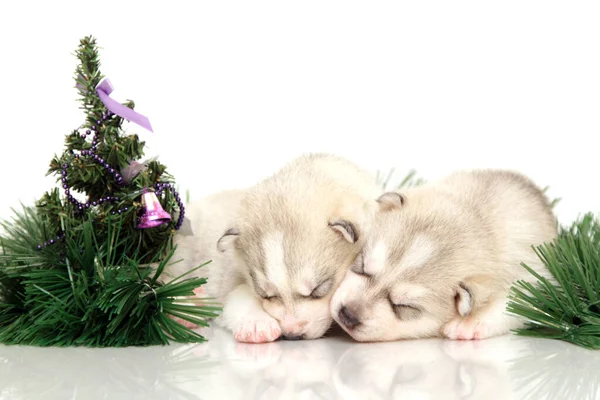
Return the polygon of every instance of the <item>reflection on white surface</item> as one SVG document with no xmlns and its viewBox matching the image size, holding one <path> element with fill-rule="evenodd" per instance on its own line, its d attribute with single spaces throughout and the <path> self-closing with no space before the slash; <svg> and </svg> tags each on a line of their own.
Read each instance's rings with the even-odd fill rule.
<svg viewBox="0 0 600 400">
<path fill-rule="evenodd" d="M 343 335 L 312 341 L 278 342 L 260 345 L 236 343 L 228 332 L 216 328 L 203 332 L 211 341 L 200 345 L 177 345 L 162 347 L 113 349 L 0 347 L 0 399 L 213 399 L 490 399 L 600 399 L 600 352 L 588 351 L 560 341 L 526 339 L 508 335 L 482 341 L 457 341 L 429 340 L 363 344 L 353 342 Z"/>
<path fill-rule="evenodd" d="M 505 399 L 510 397 L 510 386 L 503 354 L 490 346 L 484 350 L 475 342 L 423 340 L 373 344 L 360 344 L 347 350 L 338 362 L 334 379 L 335 385 L 344 399 Z"/>
<path fill-rule="evenodd" d="M 195 393 L 186 391 L 188 383 L 200 384 L 209 378 L 211 364 L 203 350 L 202 345 L 142 348 L 108 349 L 65 348 L 40 348 L 9 346 L 0 346 L 0 399 L 123 399 L 200 399 Z"/>
</svg>

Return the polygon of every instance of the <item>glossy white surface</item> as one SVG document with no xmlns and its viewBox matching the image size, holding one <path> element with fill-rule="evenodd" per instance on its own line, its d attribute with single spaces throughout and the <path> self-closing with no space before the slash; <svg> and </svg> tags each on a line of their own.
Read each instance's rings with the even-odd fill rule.
<svg viewBox="0 0 600 400">
<path fill-rule="evenodd" d="M 229 333 L 219 329 L 209 329 L 203 332 L 211 341 L 198 345 L 176 345 L 161 347 L 113 349 L 0 347 L 0 399 L 45 399 L 129 399 L 195 399 L 415 399 L 589 399 L 600 398 L 600 352 L 591 352 L 560 341 L 536 340 L 510 336 L 471 342 L 428 340 L 373 344 L 354 343 L 341 334 L 315 341 L 278 342 L 262 345 L 240 344 L 235 342 Z"/>
</svg>

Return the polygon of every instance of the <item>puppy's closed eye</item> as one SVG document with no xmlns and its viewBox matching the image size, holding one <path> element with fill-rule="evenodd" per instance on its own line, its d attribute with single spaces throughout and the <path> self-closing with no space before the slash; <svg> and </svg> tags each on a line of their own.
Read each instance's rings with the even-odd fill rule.
<svg viewBox="0 0 600 400">
<path fill-rule="evenodd" d="M 409 304 L 394 304 L 390 299 L 390 303 L 392 308 L 398 319 L 405 321 L 416 319 L 422 314 L 421 308 L 415 305 Z"/>
<path fill-rule="evenodd" d="M 271 288 L 265 288 L 258 286 L 256 286 L 256 291 L 257 293 L 262 299 L 267 300 L 275 300 L 279 298 L 279 295 Z"/>
<path fill-rule="evenodd" d="M 331 290 L 333 285 L 333 279 L 329 279 L 319 285 L 311 292 L 310 297 L 314 298 L 315 299 L 319 299 L 327 295 Z"/>
<path fill-rule="evenodd" d="M 362 253 L 360 253 L 356 258 L 352 266 L 351 267 L 351 271 L 359 275 L 367 276 L 368 277 L 369 275 L 365 273 L 364 266 L 364 257 Z"/>
</svg>

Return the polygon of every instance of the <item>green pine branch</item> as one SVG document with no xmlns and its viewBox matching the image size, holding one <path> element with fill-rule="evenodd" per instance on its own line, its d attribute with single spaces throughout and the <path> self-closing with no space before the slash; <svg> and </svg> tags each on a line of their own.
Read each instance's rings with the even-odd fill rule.
<svg viewBox="0 0 600 400">
<path fill-rule="evenodd" d="M 593 214 L 587 214 L 567 229 L 561 229 L 557 238 L 553 242 L 544 244 L 535 248 L 537 254 L 549 270 L 555 282 L 549 280 L 539 275 L 526 265 L 523 265 L 538 281 L 534 284 L 519 280 L 513 287 L 509 297 L 508 312 L 526 318 L 528 322 L 526 327 L 514 331 L 519 335 L 563 340 L 589 349 L 600 349 L 600 222 Z"/>
<path fill-rule="evenodd" d="M 22 212 L 16 212 L 13 221 L 1 223 L 7 233 L 2 239 L 3 253 L 0 257 L 1 272 L 0 297 L 0 342 L 7 344 L 20 344 L 42 346 L 123 346 L 162 345 L 174 341 L 187 343 L 205 341 L 201 335 L 170 318 L 177 317 L 201 326 L 208 326 L 208 320 L 217 316 L 220 306 L 211 298 L 198 299 L 194 294 L 194 289 L 206 283 L 206 278 L 186 277 L 206 263 L 165 283 L 159 279 L 175 249 L 170 251 L 168 257 L 160 260 L 158 268 L 154 269 L 140 261 L 144 255 L 140 253 L 140 247 L 131 242 L 118 243 L 123 224 L 120 216 L 114 217 L 108 223 L 108 241 L 98 241 L 91 217 L 78 227 L 72 227 L 65 219 L 65 247 L 50 247 L 38 252 L 33 245 L 43 236 L 46 225 L 32 207 L 24 207 Z M 126 251 L 115 251 L 120 245 L 125 246 Z"/>
</svg>

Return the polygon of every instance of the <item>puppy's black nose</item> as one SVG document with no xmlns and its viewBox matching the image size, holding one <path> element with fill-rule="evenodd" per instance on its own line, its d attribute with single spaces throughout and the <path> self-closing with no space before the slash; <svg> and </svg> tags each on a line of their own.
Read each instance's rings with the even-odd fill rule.
<svg viewBox="0 0 600 400">
<path fill-rule="evenodd" d="M 281 337 L 285 340 L 301 340 L 302 338 L 302 336 L 300 335 L 296 336 L 292 336 L 284 335 Z"/>
<path fill-rule="evenodd" d="M 355 327 L 359 324 L 359 321 L 353 313 L 344 306 L 343 305 L 339 312 L 339 318 L 343 325 L 350 329 L 354 328 Z"/>
</svg>

